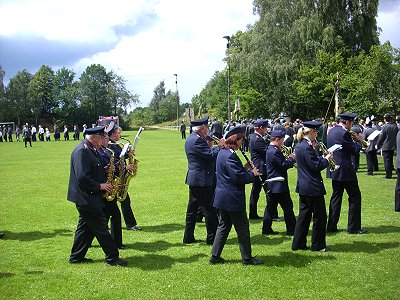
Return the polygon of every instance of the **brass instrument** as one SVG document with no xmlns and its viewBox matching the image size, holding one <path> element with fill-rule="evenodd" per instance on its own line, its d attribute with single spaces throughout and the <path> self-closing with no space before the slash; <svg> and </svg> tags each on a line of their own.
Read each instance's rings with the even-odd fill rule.
<svg viewBox="0 0 400 300">
<path fill-rule="evenodd" d="M 129 141 L 124 147 L 120 157 L 120 169 L 118 186 L 118 190 L 116 196 L 117 199 L 120 203 L 126 199 L 129 185 L 130 181 L 132 177 L 136 176 L 137 172 L 138 164 L 139 161 L 135 158 L 135 151 L 136 145 L 139 139 L 140 133 L 145 129 L 142 127 L 140 127 L 136 135 L 133 143 L 126 139 L 122 138 L 123 139 Z M 129 171 L 126 170 L 125 165 L 126 167 L 125 160 L 125 154 L 128 150 L 128 164 L 134 165 L 134 169 Z"/>
<path fill-rule="evenodd" d="M 358 135 L 355 131 L 351 130 L 349 130 L 350 133 L 352 137 L 353 142 L 356 143 L 358 141 L 357 136 Z M 368 142 L 364 140 L 361 141 L 362 147 L 363 149 L 367 148 L 369 146 L 369 142 Z"/>
<path fill-rule="evenodd" d="M 111 154 L 109 163 L 109 167 L 107 171 L 107 180 L 106 182 L 112 185 L 112 192 L 110 192 L 106 191 L 104 194 L 105 199 L 108 201 L 112 201 L 115 199 L 117 188 L 117 186 L 115 182 L 116 178 L 114 178 L 115 174 L 115 169 L 114 165 L 115 155 L 114 151 L 109 148 L 105 148 L 105 150 L 108 150 Z"/>
<path fill-rule="evenodd" d="M 280 149 L 286 160 L 287 159 L 288 159 L 290 154 L 294 153 L 293 152 L 293 151 L 292 147 L 287 147 L 289 146 L 282 145 L 281 149 Z M 294 161 L 293 165 L 296 169 L 297 167 L 297 165 L 295 161 Z"/>
<path fill-rule="evenodd" d="M 330 165 L 330 171 L 334 171 L 338 169 L 340 166 L 341 165 L 337 165 L 333 158 L 333 157 L 328 160 L 328 161 Z M 321 151 L 323 154 L 325 156 L 329 154 L 329 152 L 327 148 L 324 143 L 320 142 L 318 142 L 318 146 Z"/>
<path fill-rule="evenodd" d="M 242 149 L 240 149 L 241 152 L 246 161 L 250 166 L 253 170 L 255 167 L 255 166 L 253 162 L 248 158 L 244 150 Z M 264 186 L 266 182 L 262 180 L 261 174 L 260 176 L 257 176 L 261 184 L 261 186 Z"/>
</svg>

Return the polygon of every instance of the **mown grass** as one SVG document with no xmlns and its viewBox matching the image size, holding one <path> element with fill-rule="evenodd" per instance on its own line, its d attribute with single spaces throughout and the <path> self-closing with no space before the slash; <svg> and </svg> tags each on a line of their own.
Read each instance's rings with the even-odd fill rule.
<svg viewBox="0 0 400 300">
<path fill-rule="evenodd" d="M 400 235 L 399 214 L 394 212 L 393 199 L 395 180 L 383 180 L 383 170 L 372 177 L 366 176 L 364 155 L 358 177 L 362 191 L 362 227 L 370 231 L 367 235 L 348 235 L 345 231 L 347 220 L 347 195 L 344 200 L 338 234 L 327 236 L 327 242 L 332 248 L 332 252 L 318 253 L 307 251 L 291 252 L 291 238 L 284 236 L 284 223 L 274 223 L 272 228 L 282 234 L 275 236 L 261 236 L 261 221 L 251 221 L 251 228 L 253 254 L 266 262 L 263 266 L 241 266 L 236 234 L 233 229 L 223 253 L 223 258 L 233 261 L 229 264 L 212 266 L 208 265 L 210 247 L 204 243 L 184 246 L 182 240 L 188 193 L 188 187 L 184 184 L 187 164 L 179 131 L 143 131 L 137 150 L 137 156 L 140 161 L 138 175 L 131 181 L 130 192 L 134 213 L 143 232 L 123 231 L 124 243 L 131 248 L 121 252 L 121 257 L 129 261 L 128 268 L 104 266 L 104 255 L 96 241 L 86 256 L 95 260 L 93 264 L 69 265 L 68 260 L 78 216 L 74 205 L 66 200 L 70 155 L 77 142 L 35 142 L 32 148 L 24 148 L 22 143 L 0 143 L 0 231 L 7 234 L 0 242 L 0 299 L 237 299 L 400 299 Z M 290 170 L 289 182 L 297 216 L 298 208 L 298 196 L 294 193 L 296 176 L 295 170 Z M 205 227 L 202 222 L 196 228 L 196 238 L 205 240 Z M 330 180 L 325 179 L 327 206 L 331 195 Z M 262 195 L 259 206 L 259 215 L 263 213 L 266 197 Z M 124 132 L 125 137 L 133 139 L 135 132 Z M 247 197 L 250 191 L 250 184 L 247 188 Z"/>
</svg>

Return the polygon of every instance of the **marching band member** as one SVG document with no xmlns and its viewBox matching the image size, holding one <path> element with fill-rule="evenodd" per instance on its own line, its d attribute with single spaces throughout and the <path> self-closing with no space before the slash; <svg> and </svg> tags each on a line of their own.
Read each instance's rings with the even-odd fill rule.
<svg viewBox="0 0 400 300">
<path fill-rule="evenodd" d="M 296 222 L 295 216 L 293 210 L 293 203 L 289 191 L 287 170 L 293 167 L 295 158 L 295 154 L 292 152 L 286 160 L 280 149 L 284 143 L 285 131 L 281 130 L 273 130 L 270 135 L 271 136 L 270 143 L 267 150 L 266 157 L 266 164 L 267 178 L 269 179 L 281 176 L 286 179 L 282 182 L 268 182 L 268 191 L 267 204 L 265 210 L 262 230 L 262 234 L 273 234 L 275 233 L 271 227 L 273 219 L 273 213 L 277 211 L 278 202 L 283 209 L 286 226 L 286 232 L 288 236 L 293 236 Z"/>
<path fill-rule="evenodd" d="M 348 225 L 347 230 L 349 234 L 366 234 L 367 230 L 361 230 L 361 194 L 358 183 L 355 166 L 354 166 L 350 157 L 361 150 L 361 144 L 362 136 L 356 135 L 357 141 L 353 141 L 352 137 L 349 131 L 353 124 L 356 114 L 347 113 L 339 115 L 339 125 L 331 129 L 327 142 L 328 148 L 338 143 L 342 148 L 334 152 L 333 156 L 335 161 L 340 167 L 335 171 L 328 170 L 327 177 L 332 179 L 332 187 L 333 191 L 330 202 L 328 223 L 327 228 L 328 233 L 338 232 L 337 225 L 339 220 L 343 194 L 345 189 L 349 197 Z"/>
<path fill-rule="evenodd" d="M 256 168 L 250 171 L 245 169 L 235 151 L 240 148 L 244 140 L 244 132 L 245 128 L 240 126 L 234 128 L 227 133 L 225 137 L 225 143 L 218 155 L 216 164 L 217 184 L 215 193 L 214 206 L 217 210 L 218 218 L 219 222 L 211 252 L 210 264 L 218 264 L 227 262 L 221 256 L 222 251 L 227 239 L 233 223 L 237 234 L 243 265 L 257 265 L 263 262 L 252 257 L 251 248 L 249 224 L 246 212 L 245 189 L 245 184 L 253 182 L 256 176 L 260 175 Z"/>
<path fill-rule="evenodd" d="M 208 126 L 208 117 L 198 120 L 191 121 L 192 132 L 185 142 L 185 150 L 188 161 L 188 169 L 186 179 L 186 183 L 189 187 L 189 198 L 186 215 L 186 223 L 183 240 L 184 245 L 199 242 L 194 238 L 194 233 L 197 216 L 198 208 L 201 207 L 205 218 L 207 233 L 206 243 L 211 245 L 213 243 L 217 226 L 217 218 L 215 210 L 212 206 L 213 193 L 214 163 L 220 149 L 219 147 L 210 148 L 206 141 L 206 137 L 209 131 Z M 219 143 L 223 143 L 222 138 Z"/>
<path fill-rule="evenodd" d="M 370 141 L 369 144 L 365 150 L 367 166 L 367 175 L 372 176 L 374 171 L 378 170 L 375 168 L 378 164 L 377 154 L 376 143 L 376 137 L 375 139 Z M 368 141 L 368 137 L 377 129 L 372 128 L 372 123 L 369 117 L 367 117 L 365 123 L 365 128 L 363 132 L 363 139 Z"/>
<path fill-rule="evenodd" d="M 86 130 L 86 138 L 76 146 L 71 155 L 70 174 L 67 199 L 72 202 L 74 202 L 79 213 L 79 219 L 69 260 L 71 264 L 91 262 L 93 260 L 84 258 L 95 236 L 107 257 L 105 259 L 106 264 L 113 266 L 126 266 L 127 262 L 119 258 L 119 254 L 117 246 L 114 240 L 108 231 L 106 216 L 104 211 L 105 205 L 103 197 L 103 191 L 111 192 L 111 184 L 106 183 L 106 177 L 102 163 L 97 150 L 100 146 L 104 137 L 104 125 Z"/>
<path fill-rule="evenodd" d="M 316 152 L 312 145 L 315 141 L 318 134 L 318 130 L 322 123 L 317 121 L 306 121 L 303 128 L 299 129 L 297 136 L 298 142 L 296 146 L 296 155 L 297 171 L 298 175 L 297 179 L 296 192 L 299 193 L 300 200 L 299 205 L 299 213 L 296 224 L 292 246 L 292 250 L 304 250 L 308 249 L 307 245 L 307 236 L 311 219 L 313 217 L 313 223 L 311 247 L 311 251 L 327 251 L 326 238 L 326 227 L 327 217 L 324 196 L 326 193 L 321 175 L 321 171 L 329 166 L 328 160 L 333 156 L 329 154 L 325 157 L 318 157 Z"/>
<path fill-rule="evenodd" d="M 126 226 L 126 230 L 132 230 L 137 231 L 142 229 L 137 226 L 137 222 L 133 213 L 131 206 L 131 200 L 128 192 L 125 200 L 121 202 L 121 209 L 122 213 Z M 112 144 L 108 147 L 115 152 L 115 159 L 114 164 L 118 170 L 117 166 L 120 162 L 120 159 L 126 159 L 124 158 L 120 158 L 120 154 L 122 153 L 122 149 L 119 144 L 114 144 L 121 139 L 122 128 L 115 126 L 108 132 L 109 139 Z M 132 171 L 137 167 L 132 164 L 127 164 L 125 167 L 126 171 Z"/>
</svg>

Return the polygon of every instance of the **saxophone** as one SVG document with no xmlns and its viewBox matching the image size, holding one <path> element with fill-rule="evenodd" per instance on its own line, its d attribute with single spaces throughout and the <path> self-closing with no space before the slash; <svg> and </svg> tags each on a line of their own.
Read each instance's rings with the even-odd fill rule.
<svg viewBox="0 0 400 300">
<path fill-rule="evenodd" d="M 114 162 L 115 158 L 115 154 L 114 151 L 109 148 L 105 148 L 111 153 L 109 164 L 109 167 L 107 171 L 107 180 L 106 182 L 112 185 L 112 191 L 111 193 L 107 191 L 104 194 L 105 199 L 108 201 L 113 201 L 116 195 L 117 188 L 116 184 L 116 180 L 114 177 L 115 173 Z"/>
<path fill-rule="evenodd" d="M 132 164 L 134 166 L 134 170 L 126 171 L 124 159 L 125 155 L 125 150 L 121 154 L 120 162 L 121 162 L 123 166 L 123 170 L 121 167 L 121 170 L 119 180 L 120 180 L 118 186 L 119 186 L 118 191 L 116 196 L 118 201 L 121 202 L 126 199 L 129 185 L 131 179 L 136 176 L 138 167 L 138 161 L 135 157 L 135 151 L 136 145 L 139 139 L 139 135 L 143 130 L 144 128 L 140 127 L 136 135 L 133 143 L 126 139 L 121 138 L 128 141 L 128 143 L 126 150 L 128 150 L 128 164 Z"/>
<path fill-rule="evenodd" d="M 330 165 L 330 171 L 333 171 L 337 170 L 340 166 L 341 165 L 337 165 L 333 158 L 333 157 L 328 160 Z M 329 152 L 326 146 L 322 142 L 318 142 L 319 149 L 320 149 L 323 154 L 324 155 L 326 156 Z"/>
</svg>

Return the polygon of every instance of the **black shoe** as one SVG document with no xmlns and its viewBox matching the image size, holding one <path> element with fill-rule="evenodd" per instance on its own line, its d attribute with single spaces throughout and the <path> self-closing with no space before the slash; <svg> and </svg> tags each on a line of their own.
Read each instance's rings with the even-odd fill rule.
<svg viewBox="0 0 400 300">
<path fill-rule="evenodd" d="M 328 246 L 323 247 L 325 248 L 321 248 L 311 249 L 311 251 L 326 252 L 331 251 L 331 248 Z"/>
<path fill-rule="evenodd" d="M 139 227 L 135 225 L 135 226 L 125 228 L 128 230 L 137 231 L 139 231 L 143 229 Z"/>
<path fill-rule="evenodd" d="M 262 231 L 262 234 L 265 235 L 277 235 L 278 233 L 271 229 L 270 230 L 266 230 Z"/>
<path fill-rule="evenodd" d="M 283 222 L 286 220 L 282 217 L 276 217 L 278 218 L 273 218 L 273 221 L 278 222 Z"/>
<path fill-rule="evenodd" d="M 348 233 L 350 234 L 365 234 L 369 231 L 367 230 L 359 229 L 361 230 L 358 230 L 354 231 Z"/>
<path fill-rule="evenodd" d="M 249 259 L 242 259 L 242 264 L 245 265 L 258 265 L 263 264 L 263 261 L 259 260 L 254 257 L 253 257 Z"/>
<path fill-rule="evenodd" d="M 327 229 L 327 233 L 337 233 L 339 231 L 336 227 L 336 229 Z"/>
<path fill-rule="evenodd" d="M 129 247 L 125 245 L 121 245 L 117 247 L 119 248 L 117 249 L 124 250 L 129 249 Z"/>
<path fill-rule="evenodd" d="M 310 249 L 306 246 L 303 248 L 293 248 L 292 246 L 292 251 L 304 250 L 303 251 Z"/>
<path fill-rule="evenodd" d="M 5 235 L 5 233 L 0 233 L 0 239 L 4 237 Z"/>
<path fill-rule="evenodd" d="M 210 266 L 211 265 L 220 264 L 222 264 L 229 262 L 227 261 L 221 257 L 213 256 L 212 255 L 209 261 Z"/>
<path fill-rule="evenodd" d="M 88 258 L 82 258 L 84 259 L 76 260 L 70 259 L 69 262 L 71 264 L 89 263 L 93 262 L 93 260 Z"/>
<path fill-rule="evenodd" d="M 106 263 L 105 261 L 106 265 L 111 266 L 127 266 L 128 264 L 128 262 L 119 258 L 117 260 L 109 262 L 106 261 Z"/>
<path fill-rule="evenodd" d="M 192 240 L 183 240 L 183 243 L 186 244 L 190 244 L 197 243 L 201 242 L 201 240 L 194 239 Z"/>
<path fill-rule="evenodd" d="M 253 219 L 254 220 L 258 219 L 262 219 L 262 217 L 257 215 L 255 216 L 249 216 L 249 219 Z"/>
<path fill-rule="evenodd" d="M 294 232 L 288 232 L 287 231 L 286 236 L 294 236 Z"/>
</svg>

